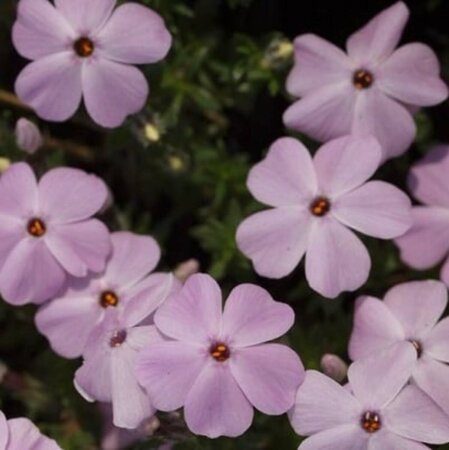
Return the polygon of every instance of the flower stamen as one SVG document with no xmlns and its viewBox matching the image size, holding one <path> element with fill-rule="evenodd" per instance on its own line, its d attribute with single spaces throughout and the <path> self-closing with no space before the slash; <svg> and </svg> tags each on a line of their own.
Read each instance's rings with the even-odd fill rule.
<svg viewBox="0 0 449 450">
<path fill-rule="evenodd" d="M 100 298 L 100 303 L 103 308 L 111 307 L 115 307 L 117 306 L 119 302 L 119 298 L 117 294 L 115 292 L 111 291 L 105 291 L 101 293 Z"/>
<path fill-rule="evenodd" d="M 417 353 L 418 358 L 420 358 L 422 354 L 423 349 L 422 344 L 421 342 L 415 339 L 410 339 L 409 341 L 413 346 L 415 349 Z"/>
<path fill-rule="evenodd" d="M 363 415 L 361 419 L 361 425 L 364 430 L 369 433 L 373 433 L 379 431 L 380 427 L 381 429 L 382 424 L 380 416 L 377 412 L 368 411 L 363 414 Z"/>
<path fill-rule="evenodd" d="M 225 344 L 220 342 L 212 345 L 210 349 L 210 354 L 215 360 L 219 362 L 223 362 L 230 358 L 230 352 L 229 347 Z"/>
<path fill-rule="evenodd" d="M 360 69 L 356 71 L 355 70 L 353 77 L 353 83 L 355 87 L 357 90 L 361 90 L 369 88 L 373 83 L 374 81 L 374 77 L 372 73 L 364 69 Z"/>
<path fill-rule="evenodd" d="M 329 200 L 327 198 L 323 197 L 319 197 L 312 201 L 310 205 L 310 212 L 314 215 L 318 217 L 321 217 L 325 215 L 329 212 L 331 208 L 331 204 Z"/>
<path fill-rule="evenodd" d="M 121 346 L 125 341 L 127 337 L 127 333 L 126 330 L 119 330 L 114 333 L 110 339 L 109 343 L 110 347 L 115 348 Z"/>
<path fill-rule="evenodd" d="M 88 57 L 92 55 L 95 49 L 95 45 L 94 45 L 93 41 L 86 37 L 81 37 L 74 43 L 73 47 L 77 55 L 84 58 Z"/>
<path fill-rule="evenodd" d="M 38 238 L 42 237 L 46 232 L 46 226 L 44 222 L 41 219 L 37 218 L 33 218 L 28 222 L 27 229 L 28 233 L 32 236 Z"/>
</svg>

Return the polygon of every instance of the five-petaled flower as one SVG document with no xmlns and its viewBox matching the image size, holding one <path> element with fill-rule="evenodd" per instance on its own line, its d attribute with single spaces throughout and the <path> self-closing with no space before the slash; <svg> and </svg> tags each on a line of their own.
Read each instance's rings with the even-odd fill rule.
<svg viewBox="0 0 449 450">
<path fill-rule="evenodd" d="M 378 142 L 373 137 L 354 137 L 349 136 L 333 140 L 321 147 L 312 160 L 307 150 L 300 142 L 292 138 L 284 138 L 275 142 L 268 153 L 267 157 L 250 170 L 247 183 L 251 192 L 257 200 L 274 208 L 254 214 L 246 219 L 237 229 L 237 242 L 240 250 L 252 260 L 257 273 L 272 278 L 281 278 L 291 273 L 306 253 L 305 267 L 306 276 L 310 286 L 324 296 L 334 298 L 343 291 L 358 289 L 367 279 L 371 264 L 369 255 L 364 245 L 347 227 L 377 238 L 389 239 L 402 235 L 411 225 L 410 211 L 411 205 L 408 197 L 393 185 L 380 181 L 365 182 L 377 170 L 381 157 L 381 151 Z"/>
<path fill-rule="evenodd" d="M 18 7 L 18 17 L 13 29 L 13 42 L 20 55 L 33 61 L 21 73 L 16 81 L 16 92 L 20 99 L 33 107 L 40 117 L 53 121 L 65 121 L 75 113 L 83 99 L 88 112 L 95 122 L 105 127 L 118 127 L 127 116 L 142 109 L 148 95 L 148 84 L 143 74 L 130 64 L 154 63 L 165 57 L 171 45 L 171 36 L 160 16 L 150 9 L 136 3 L 123 4 L 114 11 L 116 0 L 55 0 L 55 6 L 47 0 L 20 0 Z"/>
<path fill-rule="evenodd" d="M 354 360 L 376 354 L 385 349 L 389 349 L 400 358 L 405 347 L 402 343 L 414 350 L 414 365 L 412 375 L 412 381 L 425 392 L 449 414 L 449 329 L 449 317 L 438 322 L 447 307 L 447 288 L 443 283 L 435 281 L 420 281 L 404 283 L 396 286 L 389 290 L 382 301 L 372 297 L 361 297 L 357 302 L 354 320 L 354 326 L 349 346 L 349 355 Z"/>
<path fill-rule="evenodd" d="M 294 311 L 287 305 L 273 300 L 267 291 L 255 285 L 247 284 L 238 286 L 232 290 L 222 312 L 222 298 L 219 286 L 210 276 L 203 274 L 193 274 L 186 282 L 180 291 L 170 297 L 156 312 L 154 320 L 160 332 L 171 340 L 154 344 L 143 349 L 137 361 L 137 374 L 139 382 L 146 389 L 156 408 L 162 411 L 173 411 L 184 406 L 185 421 L 192 432 L 214 438 L 222 435 L 232 437 L 239 436 L 249 428 L 253 419 L 253 406 L 264 413 L 271 415 L 279 415 L 291 408 L 297 388 L 303 379 L 304 371 L 301 361 L 293 350 L 284 345 L 266 342 L 280 337 L 294 324 Z"/>
<path fill-rule="evenodd" d="M 449 441 L 449 422 L 447 417 L 431 398 L 414 385 L 406 385 L 415 363 L 415 350 L 403 342 L 401 352 L 387 350 L 378 355 L 355 362 L 349 367 L 348 374 L 349 383 L 344 387 L 317 371 L 307 371 L 305 380 L 298 390 L 296 402 L 290 414 L 291 423 L 297 433 L 304 436 L 311 436 L 300 445 L 299 450 L 347 450 L 351 449 L 364 450 L 409 450 L 428 449 L 420 443 L 441 444 Z"/>
<path fill-rule="evenodd" d="M 99 272 L 103 270 L 111 250 L 110 234 L 104 224 L 91 217 L 102 208 L 107 198 L 108 192 L 106 186 L 101 179 L 77 169 L 65 168 L 58 168 L 48 171 L 38 182 L 30 166 L 24 163 L 15 163 L 2 175 L 0 182 L 0 290 L 5 300 L 14 304 L 23 304 L 28 302 L 41 303 L 60 293 L 65 286 L 68 276 L 85 277 L 90 272 Z"/>
<path fill-rule="evenodd" d="M 295 39 L 295 65 L 287 80 L 287 89 L 292 95 L 302 97 L 285 112 L 284 121 L 288 127 L 299 130 L 322 142 L 348 134 L 374 134 L 383 147 L 383 159 L 398 156 L 408 149 L 415 137 L 416 129 L 412 114 L 418 107 L 436 105 L 448 97 L 448 88 L 439 77 L 440 65 L 432 49 L 421 43 L 407 44 L 395 50 L 409 15 L 405 2 L 398 2 L 375 17 L 347 40 L 347 54 L 332 44 L 312 34 L 301 35 Z"/>
</svg>

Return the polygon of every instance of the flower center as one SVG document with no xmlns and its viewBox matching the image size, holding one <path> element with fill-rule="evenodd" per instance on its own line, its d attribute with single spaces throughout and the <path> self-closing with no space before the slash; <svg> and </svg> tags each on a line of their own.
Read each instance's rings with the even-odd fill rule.
<svg viewBox="0 0 449 450">
<path fill-rule="evenodd" d="M 327 198 L 323 197 L 319 197 L 312 201 L 310 205 L 310 212 L 314 215 L 318 217 L 321 217 L 327 214 L 330 210 L 331 206 L 330 202 Z"/>
<path fill-rule="evenodd" d="M 92 55 L 95 49 L 95 45 L 94 44 L 89 38 L 85 37 L 81 37 L 74 43 L 73 47 L 77 55 L 84 58 Z"/>
<path fill-rule="evenodd" d="M 111 337 L 109 343 L 110 347 L 115 348 L 121 346 L 125 341 L 127 337 L 127 333 L 126 330 L 117 330 Z"/>
<path fill-rule="evenodd" d="M 364 430 L 369 433 L 373 433 L 378 431 L 381 427 L 382 425 L 380 415 L 376 412 L 368 411 L 363 414 L 363 415 L 361 419 L 361 425 Z"/>
<path fill-rule="evenodd" d="M 373 84 L 374 80 L 374 77 L 372 73 L 364 69 L 360 69 L 356 71 L 355 71 L 353 75 L 353 83 L 355 87 L 357 90 L 361 90 L 369 88 Z"/>
<path fill-rule="evenodd" d="M 230 358 L 230 352 L 229 347 L 225 344 L 220 342 L 212 345 L 210 349 L 210 354 L 216 361 L 223 362 Z"/>
<path fill-rule="evenodd" d="M 28 233 L 32 236 L 38 238 L 43 236 L 46 232 L 46 226 L 44 222 L 40 219 L 38 218 L 33 218 L 28 222 L 27 229 Z"/>
<path fill-rule="evenodd" d="M 119 298 L 115 292 L 111 291 L 105 291 L 101 293 L 100 298 L 100 303 L 103 308 L 111 307 L 115 307 L 117 306 L 119 302 Z"/>
<path fill-rule="evenodd" d="M 409 341 L 414 347 L 417 353 L 418 358 L 420 358 L 422 354 L 423 349 L 422 344 L 420 341 L 414 339 L 410 339 Z"/>
</svg>

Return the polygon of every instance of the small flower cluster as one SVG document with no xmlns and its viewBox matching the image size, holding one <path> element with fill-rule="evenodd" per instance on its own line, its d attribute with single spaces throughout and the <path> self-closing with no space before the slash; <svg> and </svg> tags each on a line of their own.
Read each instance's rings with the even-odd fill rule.
<svg viewBox="0 0 449 450">
<path fill-rule="evenodd" d="M 56 168 L 37 179 L 30 165 L 16 162 L 0 178 L 0 292 L 5 301 L 15 305 L 39 304 L 34 321 L 55 352 L 66 358 L 83 358 L 74 376 L 74 386 L 86 400 L 111 404 L 113 425 L 126 429 L 138 429 L 158 411 L 173 412 L 183 407 L 185 422 L 193 433 L 210 437 L 242 435 L 253 423 L 254 409 L 271 416 L 288 412 L 293 429 L 306 438 L 300 446 L 302 450 L 391 449 L 425 449 L 423 443 L 438 444 L 449 442 L 449 317 L 438 322 L 447 306 L 447 286 L 437 281 L 404 283 L 391 289 L 382 301 L 372 297 L 358 298 L 349 350 L 353 362 L 347 372 L 348 383 L 344 386 L 316 371 L 306 371 L 298 355 L 286 345 L 272 342 L 287 333 L 296 320 L 292 308 L 255 284 L 241 284 L 232 290 L 225 301 L 215 280 L 189 262 L 177 275 L 155 271 L 162 253 L 155 239 L 125 231 L 111 232 L 96 216 L 110 201 L 109 189 L 101 179 L 77 169 Z M 449 90 L 439 77 L 439 64 L 432 50 L 422 44 L 410 44 L 396 49 L 409 14 L 405 4 L 400 2 L 385 10 L 347 40 L 347 54 L 314 35 L 299 36 L 295 42 L 296 63 L 286 84 L 291 94 L 301 97 L 284 115 L 286 125 L 325 143 L 313 155 L 295 138 L 280 138 L 248 175 L 248 188 L 256 199 L 272 208 L 249 216 L 238 228 L 236 238 L 240 250 L 251 259 L 257 274 L 278 279 L 290 274 L 305 256 L 305 274 L 311 288 L 329 299 L 361 287 L 368 279 L 371 263 L 368 251 L 355 232 L 381 239 L 395 239 L 405 262 L 418 269 L 426 268 L 446 259 L 440 278 L 449 286 L 449 185 L 446 174 L 449 163 L 449 146 L 438 146 L 411 170 L 409 189 L 425 206 L 413 206 L 406 194 L 387 182 L 369 181 L 383 162 L 406 151 L 416 135 L 412 111 L 444 101 Z M 74 114 L 82 98 L 91 117 L 102 126 L 114 127 L 143 106 L 148 90 L 146 79 L 132 64 L 155 62 L 166 56 L 172 40 L 161 18 L 150 9 L 130 2 L 114 10 L 115 0 L 81 0 L 20 0 L 12 38 L 20 54 L 32 60 L 15 83 L 18 95 L 46 120 L 65 120 Z M 0 450 L 50 450 L 60 448 L 24 419 L 6 420 L 0 412 Z M 17 126 L 18 144 L 31 154 L 44 143 L 35 126 L 22 120 Z M 328 356 L 322 360 L 327 373 L 342 382 L 347 377 L 343 362 Z"/>
</svg>

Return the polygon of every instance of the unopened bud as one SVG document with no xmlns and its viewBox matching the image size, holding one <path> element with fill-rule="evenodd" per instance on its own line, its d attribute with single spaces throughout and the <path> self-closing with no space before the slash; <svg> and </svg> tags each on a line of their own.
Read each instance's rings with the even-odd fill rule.
<svg viewBox="0 0 449 450">
<path fill-rule="evenodd" d="M 346 363 L 338 356 L 334 354 L 324 354 L 321 360 L 321 368 L 324 374 L 331 378 L 340 383 L 345 379 L 347 375 L 348 367 Z"/>
<path fill-rule="evenodd" d="M 34 154 L 43 144 L 43 140 L 42 135 L 39 130 L 37 126 L 32 122 L 24 118 L 22 118 L 17 121 L 15 129 L 15 134 L 17 146 L 22 150 L 29 154 Z"/>
</svg>

